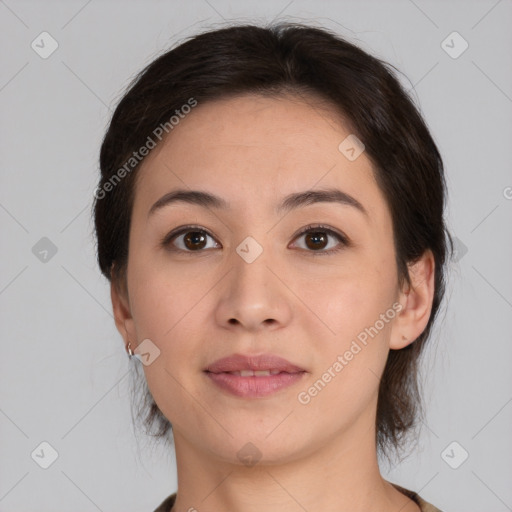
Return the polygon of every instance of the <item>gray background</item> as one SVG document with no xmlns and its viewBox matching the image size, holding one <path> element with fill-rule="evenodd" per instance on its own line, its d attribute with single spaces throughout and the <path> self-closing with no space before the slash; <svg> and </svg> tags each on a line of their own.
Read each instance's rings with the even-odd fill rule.
<svg viewBox="0 0 512 512">
<path fill-rule="evenodd" d="M 417 449 L 398 469 L 384 469 L 387 478 L 415 490 L 446 512 L 498 512 L 512 510 L 512 381 L 510 377 L 512 312 L 511 147 L 512 135 L 511 0 L 471 2 L 408 0 L 390 2 L 350 1 L 248 1 L 210 0 L 130 2 L 93 0 L 64 2 L 0 0 L 0 34 L 3 56 L 0 77 L 2 187 L 0 191 L 0 220 L 2 231 L 2 267 L 0 279 L 2 354 L 0 365 L 0 511 L 150 511 L 176 488 L 174 453 L 147 449 L 132 426 L 127 357 L 112 318 L 109 288 L 96 266 L 90 209 L 98 173 L 98 149 L 112 110 L 131 77 L 158 54 L 187 35 L 230 21 L 269 21 L 275 17 L 321 25 L 334 30 L 398 67 L 409 78 L 400 78 L 417 100 L 444 157 L 449 188 L 448 223 L 458 242 L 458 261 L 453 263 L 447 294 L 450 302 L 422 367 L 428 416 Z M 44 60 L 30 45 L 45 30 L 58 42 L 58 49 Z M 444 50 L 459 53 L 464 41 L 454 37 L 441 44 L 455 30 L 470 44 L 467 50 L 455 59 Z M 51 457 L 51 448 L 40 443 L 47 441 L 59 456 L 46 470 L 39 465 Z M 461 465 L 465 449 L 470 455 Z"/>
</svg>

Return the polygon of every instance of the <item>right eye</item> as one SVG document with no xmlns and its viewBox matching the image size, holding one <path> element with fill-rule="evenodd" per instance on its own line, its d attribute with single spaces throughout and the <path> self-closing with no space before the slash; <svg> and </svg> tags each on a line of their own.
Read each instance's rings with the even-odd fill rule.
<svg viewBox="0 0 512 512">
<path fill-rule="evenodd" d="M 207 242 L 207 237 L 214 238 L 206 230 L 198 226 L 185 226 L 166 235 L 162 241 L 162 245 L 169 250 L 173 251 L 192 252 L 200 252 L 206 248 L 213 248 L 206 246 Z"/>
</svg>

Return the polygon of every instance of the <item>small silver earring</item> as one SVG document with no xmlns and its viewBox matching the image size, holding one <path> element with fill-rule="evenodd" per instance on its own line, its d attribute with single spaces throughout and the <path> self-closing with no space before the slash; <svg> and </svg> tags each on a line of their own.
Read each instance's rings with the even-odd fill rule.
<svg viewBox="0 0 512 512">
<path fill-rule="evenodd" d="M 131 348 L 131 343 L 129 342 L 127 346 L 127 350 L 130 360 L 134 354 L 134 353 Z"/>
</svg>

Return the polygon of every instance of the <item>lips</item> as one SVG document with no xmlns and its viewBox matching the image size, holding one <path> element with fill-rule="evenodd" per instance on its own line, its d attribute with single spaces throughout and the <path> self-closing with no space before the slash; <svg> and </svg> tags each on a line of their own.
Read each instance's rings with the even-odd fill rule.
<svg viewBox="0 0 512 512">
<path fill-rule="evenodd" d="M 307 372 L 301 368 L 280 357 L 268 354 L 257 356 L 247 356 L 235 354 L 226 358 L 221 359 L 208 366 L 205 370 L 207 377 L 217 385 L 219 389 L 241 398 L 249 399 L 266 397 L 299 382 Z"/>
<path fill-rule="evenodd" d="M 228 357 L 220 359 L 208 366 L 205 371 L 212 373 L 232 373 L 241 376 L 262 376 L 278 374 L 282 372 L 287 373 L 297 373 L 304 372 L 305 370 L 280 357 L 270 354 L 266 354 L 255 356 L 249 356 L 238 354 L 234 354 Z"/>
</svg>

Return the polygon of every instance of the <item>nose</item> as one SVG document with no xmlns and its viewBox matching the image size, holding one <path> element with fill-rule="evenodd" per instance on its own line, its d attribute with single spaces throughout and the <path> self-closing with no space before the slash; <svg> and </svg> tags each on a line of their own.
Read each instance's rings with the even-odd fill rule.
<svg viewBox="0 0 512 512">
<path fill-rule="evenodd" d="M 268 250 L 264 250 L 254 261 L 244 258 L 234 250 L 230 259 L 231 269 L 220 284 L 218 300 L 215 313 L 217 323 L 224 328 L 255 332 L 266 329 L 273 330 L 281 328 L 290 322 L 292 312 L 290 300 L 294 297 L 286 285 L 287 281 L 284 270 L 276 261 L 272 261 Z"/>
</svg>

